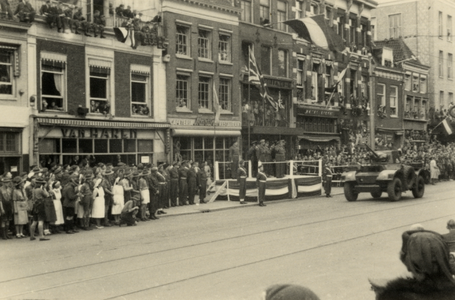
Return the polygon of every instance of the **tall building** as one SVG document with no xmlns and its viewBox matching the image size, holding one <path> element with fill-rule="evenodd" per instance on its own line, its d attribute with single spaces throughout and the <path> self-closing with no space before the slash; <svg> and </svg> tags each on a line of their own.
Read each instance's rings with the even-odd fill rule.
<svg viewBox="0 0 455 300">
<path fill-rule="evenodd" d="M 29 165 L 31 150 L 29 137 L 32 133 L 32 129 L 29 125 L 32 108 L 29 100 L 30 96 L 29 89 L 33 86 L 32 81 L 35 77 L 34 69 L 29 67 L 34 57 L 35 49 L 35 45 L 28 40 L 28 32 L 31 26 L 25 23 L 13 22 L 1 18 L 0 21 L 0 173 L 10 172 L 14 175 L 18 175 L 23 169 Z"/>
<path fill-rule="evenodd" d="M 240 34 L 242 54 L 239 61 L 245 71 L 242 76 L 243 125 L 242 136 L 244 153 L 249 146 L 248 142 L 265 139 L 270 142 L 285 139 L 287 159 L 292 158 L 298 153 L 331 147 L 339 148 L 360 134 L 367 141 L 370 130 L 369 125 L 370 78 L 369 73 L 372 47 L 371 43 L 370 24 L 371 12 L 378 4 L 374 1 L 321 1 L 241 0 L 238 4 L 242 9 L 240 25 Z M 281 108 L 277 110 L 261 96 L 261 88 L 251 84 L 251 74 L 248 74 L 249 62 L 249 51 L 252 51 L 263 76 L 263 81 L 267 86 L 269 95 L 281 103 Z M 329 31 L 342 40 L 341 45 L 322 45 L 316 42 L 319 38 Z M 287 25 L 286 20 L 305 18 L 314 18 L 314 24 L 299 25 L 303 32 Z M 319 26 L 321 31 L 314 33 L 306 26 Z M 332 37 L 327 37 L 329 44 L 333 42 Z M 336 50 L 331 46 L 339 46 Z"/>
<path fill-rule="evenodd" d="M 453 18 L 455 14 L 455 2 L 445 0 L 412 0 L 400 1 L 396 0 L 381 4 L 372 12 L 374 27 L 374 35 L 376 40 L 395 40 L 401 38 L 422 64 L 430 66 L 428 78 L 424 76 L 418 79 L 425 85 L 428 80 L 428 91 L 424 90 L 420 93 L 428 93 L 429 99 L 429 108 L 437 113 L 441 111 L 446 112 L 453 102 L 453 97 L 455 90 L 454 84 L 453 57 L 455 51 L 453 37 Z"/>
<path fill-rule="evenodd" d="M 224 162 L 230 161 L 229 148 L 239 139 L 241 127 L 239 81 L 239 40 L 239 18 L 240 10 L 226 0 L 211 1 L 205 0 L 192 1 L 178 0 L 165 0 L 160 2 L 164 27 L 169 41 L 169 46 L 167 50 L 166 82 L 167 115 L 171 127 L 172 145 L 172 160 L 192 160 L 200 163 L 206 160 L 210 165 L 216 161 Z M 227 171 L 227 164 L 219 166 L 222 174 Z"/>
<path fill-rule="evenodd" d="M 105 1 L 83 2 L 74 0 L 58 4 L 59 8 L 68 18 L 61 16 L 52 19 L 44 15 L 46 1 L 30 1 L 37 14 L 33 23 L 5 19 L 1 21 L 10 24 L 13 32 L 21 32 L 5 38 L 5 26 L 1 28 L 0 54 L 4 57 L 2 64 L 6 65 L 1 72 L 7 74 L 19 74 L 9 77 L 10 88 L 5 100 L 10 105 L 20 104 L 30 110 L 28 123 L 22 131 L 23 141 L 23 168 L 34 163 L 48 168 L 54 164 L 75 164 L 85 159 L 93 163 L 99 162 L 116 164 L 123 162 L 128 164 L 153 163 L 167 160 L 167 130 L 165 97 L 165 69 L 162 60 L 163 42 L 162 27 L 153 3 L 144 3 L 122 10 Z M 130 34 L 126 40 L 120 39 L 114 34 L 114 27 L 122 27 L 124 33 Z M 81 8 L 79 21 L 80 27 L 76 29 L 74 16 L 79 12 Z M 103 34 L 99 21 L 105 19 Z M 150 29 L 148 33 L 140 33 L 146 26 Z M 7 113 L 15 112 L 8 107 Z"/>
</svg>

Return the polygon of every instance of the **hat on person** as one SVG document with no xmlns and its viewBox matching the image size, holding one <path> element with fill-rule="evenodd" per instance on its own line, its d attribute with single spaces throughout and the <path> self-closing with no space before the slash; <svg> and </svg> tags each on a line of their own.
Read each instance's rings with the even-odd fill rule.
<svg viewBox="0 0 455 300">
<path fill-rule="evenodd" d="M 46 182 L 45 178 L 42 176 L 36 176 L 35 179 L 35 183 L 40 184 L 45 184 Z"/>
<path fill-rule="evenodd" d="M 76 174 L 72 174 L 71 176 L 70 174 L 70 179 L 72 182 L 77 183 L 79 180 L 79 176 Z"/>
<path fill-rule="evenodd" d="M 143 169 L 141 173 L 140 172 L 139 176 L 146 176 L 150 174 L 150 173 L 147 169 Z"/>
<path fill-rule="evenodd" d="M 267 300 L 321 300 L 314 292 L 307 288 L 302 286 L 291 284 L 278 284 L 270 286 L 266 290 L 264 299 Z"/>
<path fill-rule="evenodd" d="M 62 173 L 62 169 L 61 168 L 57 168 L 53 173 L 55 174 L 53 175 L 57 175 L 61 173 Z"/>
<path fill-rule="evenodd" d="M 12 181 L 15 186 L 16 186 L 22 183 L 23 182 L 24 182 L 23 178 L 19 176 L 16 176 Z"/>
<path fill-rule="evenodd" d="M 150 170 L 155 172 L 158 171 L 158 168 L 154 166 L 155 167 L 150 168 L 152 169 Z"/>
<path fill-rule="evenodd" d="M 38 166 L 34 166 L 36 167 L 33 167 L 32 171 L 36 173 L 37 173 L 41 172 L 40 168 Z"/>
<path fill-rule="evenodd" d="M 126 164 L 122 162 L 120 162 L 116 165 L 119 167 L 123 167 L 127 165 Z"/>
<path fill-rule="evenodd" d="M 133 178 L 139 177 L 140 174 L 137 170 L 133 172 L 132 175 Z"/>
<path fill-rule="evenodd" d="M 402 248 L 400 254 L 400 259 L 402 262 L 418 281 L 422 281 L 428 277 L 441 276 L 446 277 L 454 285 L 455 281 L 451 273 L 449 261 L 449 250 L 448 246 L 441 235 L 435 232 L 422 230 L 417 231 L 407 231 L 402 234 Z"/>
<path fill-rule="evenodd" d="M 19 176 L 22 177 L 26 176 L 29 174 L 26 172 L 21 172 Z"/>
<path fill-rule="evenodd" d="M 447 222 L 447 228 L 450 229 L 455 229 L 455 220 L 451 219 Z"/>
</svg>

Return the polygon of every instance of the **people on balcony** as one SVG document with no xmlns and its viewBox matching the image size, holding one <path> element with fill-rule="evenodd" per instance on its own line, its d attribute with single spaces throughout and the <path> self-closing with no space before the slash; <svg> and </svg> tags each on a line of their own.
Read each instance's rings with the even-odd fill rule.
<svg viewBox="0 0 455 300">
<path fill-rule="evenodd" d="M 73 18 L 73 23 L 75 27 L 76 34 L 80 34 L 79 30 L 80 31 L 83 31 L 86 36 L 91 37 L 91 36 L 89 33 L 90 27 L 87 22 L 82 12 L 82 8 L 79 8 L 75 7 L 76 12 L 74 13 Z"/>
<path fill-rule="evenodd" d="M 3 14 L 7 13 L 8 15 L 8 19 L 13 20 L 14 18 L 14 14 L 13 14 L 9 3 L 8 0 L 0 0 L 0 6 L 3 13 Z"/>
<path fill-rule="evenodd" d="M 95 10 L 94 15 L 94 21 L 92 27 L 94 32 L 94 36 L 97 37 L 99 34 L 100 38 L 105 38 L 104 33 L 104 29 L 106 25 L 105 15 L 101 15 L 101 14 L 99 10 Z"/>
<path fill-rule="evenodd" d="M 35 15 L 36 14 L 35 10 L 30 3 L 29 0 L 20 0 L 15 12 L 14 11 L 14 15 L 18 17 L 21 23 L 22 22 L 31 23 L 34 21 Z"/>
<path fill-rule="evenodd" d="M 121 18 L 125 17 L 124 15 L 125 7 L 124 9 L 124 4 L 120 4 L 115 10 L 115 13 L 117 17 L 121 17 Z"/>
</svg>

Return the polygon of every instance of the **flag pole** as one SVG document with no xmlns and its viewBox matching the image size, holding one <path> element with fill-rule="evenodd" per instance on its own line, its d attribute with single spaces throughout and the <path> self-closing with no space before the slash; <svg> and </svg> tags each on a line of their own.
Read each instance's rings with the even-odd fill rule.
<svg viewBox="0 0 455 300">
<path fill-rule="evenodd" d="M 248 97 L 247 101 L 248 107 L 247 114 L 248 134 L 248 146 L 247 144 L 248 150 L 251 144 L 250 131 L 250 113 L 251 109 L 250 92 L 250 66 L 251 52 L 251 48 L 252 47 L 248 46 Z"/>
</svg>

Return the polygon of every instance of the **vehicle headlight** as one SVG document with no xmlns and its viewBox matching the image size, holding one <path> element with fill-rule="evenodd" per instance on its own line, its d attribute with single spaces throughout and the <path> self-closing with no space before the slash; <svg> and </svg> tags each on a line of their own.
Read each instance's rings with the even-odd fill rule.
<svg viewBox="0 0 455 300">
<path fill-rule="evenodd" d="M 392 179 L 394 176 L 393 172 L 392 174 L 388 174 L 388 179 Z"/>
</svg>

